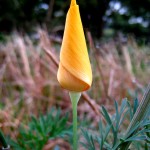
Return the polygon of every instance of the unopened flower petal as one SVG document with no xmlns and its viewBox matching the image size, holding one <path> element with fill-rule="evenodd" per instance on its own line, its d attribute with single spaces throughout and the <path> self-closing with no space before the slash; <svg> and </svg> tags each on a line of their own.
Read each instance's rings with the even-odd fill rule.
<svg viewBox="0 0 150 150">
<path fill-rule="evenodd" d="M 58 80 L 62 87 L 66 89 L 71 91 L 75 91 L 79 92 L 87 90 L 91 85 L 92 81 L 92 74 L 91 67 L 88 55 L 85 38 L 80 16 L 79 9 L 78 5 L 76 5 L 76 1 L 72 1 L 70 8 L 67 14 L 65 29 L 62 44 L 60 55 L 60 63 L 57 76 Z"/>
</svg>

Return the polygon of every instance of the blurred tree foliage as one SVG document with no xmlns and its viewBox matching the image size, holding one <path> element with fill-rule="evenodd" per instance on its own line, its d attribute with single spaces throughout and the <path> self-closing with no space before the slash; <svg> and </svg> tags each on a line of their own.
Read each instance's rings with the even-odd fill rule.
<svg viewBox="0 0 150 150">
<path fill-rule="evenodd" d="M 125 0 L 113 0 L 115 1 L 111 1 L 110 8 L 113 3 L 111 2 L 116 2 L 114 3 L 118 4 L 118 8 L 114 9 L 111 9 L 106 18 L 109 20 L 110 19 L 111 19 L 111 23 L 109 24 L 113 29 L 122 31 L 123 32 L 128 33 L 132 33 L 138 37 L 147 37 L 147 39 L 150 35 L 150 0 Z"/>
<path fill-rule="evenodd" d="M 125 0 L 127 1 L 121 0 L 87 0 L 89 1 L 81 0 L 77 0 L 77 2 L 80 6 L 81 16 L 83 23 L 84 28 L 87 28 L 91 30 L 93 34 L 97 37 L 101 37 L 103 33 L 103 29 L 110 28 L 114 31 L 120 31 L 126 33 L 133 33 L 139 37 L 149 37 L 150 33 L 150 0 Z M 69 7 L 70 0 L 65 0 L 67 1 L 61 0 L 0 0 L 0 32 L 4 32 L 8 33 L 14 29 L 21 30 L 30 31 L 35 25 L 40 24 L 47 23 L 50 31 L 55 28 L 59 29 L 63 31 L 63 27 L 64 25 L 66 13 Z M 58 28 L 61 27 L 62 25 L 62 28 Z"/>
</svg>

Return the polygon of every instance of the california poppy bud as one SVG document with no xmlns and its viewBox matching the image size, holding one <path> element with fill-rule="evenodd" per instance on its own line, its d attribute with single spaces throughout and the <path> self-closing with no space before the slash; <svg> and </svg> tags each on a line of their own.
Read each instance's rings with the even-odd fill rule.
<svg viewBox="0 0 150 150">
<path fill-rule="evenodd" d="M 67 14 L 65 27 L 63 39 L 61 48 L 60 57 L 59 69 L 58 70 L 57 77 L 59 82 L 62 87 L 70 91 L 81 92 L 87 90 L 91 86 L 92 80 L 92 72 L 90 63 L 88 55 L 86 43 L 84 33 L 80 16 L 79 8 L 75 0 L 72 0 L 71 3 L 69 10 Z"/>
</svg>

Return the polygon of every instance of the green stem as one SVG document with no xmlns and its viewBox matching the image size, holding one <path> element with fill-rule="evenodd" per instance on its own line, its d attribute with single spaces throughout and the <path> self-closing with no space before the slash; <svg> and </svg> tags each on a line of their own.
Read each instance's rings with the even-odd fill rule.
<svg viewBox="0 0 150 150">
<path fill-rule="evenodd" d="M 5 149 L 6 148 L 8 147 L 8 146 L 5 139 L 3 134 L 1 130 L 0 131 L 0 141 Z"/>
<path fill-rule="evenodd" d="M 77 150 L 78 146 L 78 141 L 77 138 L 78 140 L 77 133 L 77 105 L 81 95 L 81 93 L 70 92 L 69 94 L 71 99 L 73 112 L 73 150 Z"/>
</svg>

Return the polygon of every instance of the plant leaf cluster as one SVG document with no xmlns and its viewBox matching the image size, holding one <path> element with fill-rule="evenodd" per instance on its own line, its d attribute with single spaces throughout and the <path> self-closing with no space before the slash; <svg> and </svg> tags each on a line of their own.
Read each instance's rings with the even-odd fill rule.
<svg viewBox="0 0 150 150">
<path fill-rule="evenodd" d="M 72 134 L 72 127 L 68 125 L 67 124 L 68 118 L 68 114 L 65 114 L 62 118 L 61 114 L 61 110 L 60 109 L 56 110 L 57 109 L 53 108 L 45 115 L 42 115 L 42 113 L 38 119 L 34 116 L 31 117 L 31 120 L 27 127 L 27 128 L 22 126 L 19 130 L 20 130 L 20 134 L 16 141 L 12 140 L 9 141 L 10 146 L 15 150 L 41 150 L 48 141 L 48 140 L 52 140 L 57 138 L 61 138 L 65 139 L 67 136 Z"/>
<path fill-rule="evenodd" d="M 128 144 L 132 142 L 136 149 L 140 149 L 141 148 L 141 144 L 137 144 L 137 142 L 141 141 L 145 143 L 145 149 L 148 149 L 150 146 L 150 140 L 149 136 L 150 132 L 150 124 L 149 115 L 150 113 L 148 112 L 146 117 L 141 122 L 137 122 L 135 126 L 127 133 L 121 127 L 127 120 L 128 118 L 129 123 L 130 123 L 138 107 L 138 101 L 136 98 L 134 101 L 133 108 L 130 103 L 127 99 L 123 99 L 122 103 L 120 107 L 120 111 L 119 108 L 118 104 L 115 100 L 114 104 L 115 110 L 115 114 L 111 116 L 109 114 L 106 108 L 103 105 L 101 111 L 103 116 L 106 123 L 104 125 L 104 122 L 100 121 L 99 124 L 99 134 L 97 135 L 92 135 L 86 131 L 84 130 L 82 131 L 87 144 L 83 143 L 82 144 L 86 149 L 91 150 L 96 150 L 98 144 L 99 149 L 102 150 L 123 150 L 122 148 L 124 144 Z"/>
</svg>

